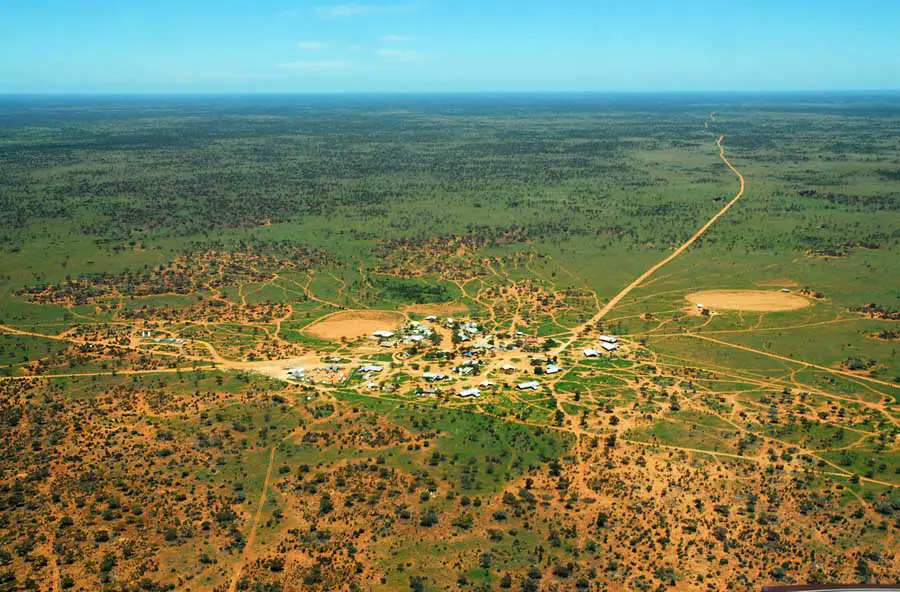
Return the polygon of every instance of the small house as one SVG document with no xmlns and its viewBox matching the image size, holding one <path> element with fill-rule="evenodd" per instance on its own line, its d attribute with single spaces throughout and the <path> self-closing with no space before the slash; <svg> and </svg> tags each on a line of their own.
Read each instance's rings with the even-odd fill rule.
<svg viewBox="0 0 900 592">
<path fill-rule="evenodd" d="M 600 352 L 595 349 L 591 348 L 586 348 L 583 352 L 584 357 L 591 358 L 595 357 L 599 357 L 600 353 Z"/>
<path fill-rule="evenodd" d="M 610 352 L 617 350 L 619 347 L 617 344 L 613 343 L 603 343 L 601 345 L 604 350 Z"/>
<path fill-rule="evenodd" d="M 540 384 L 536 381 L 530 381 L 526 382 L 517 384 L 517 389 L 522 390 L 537 390 L 540 388 Z"/>
<path fill-rule="evenodd" d="M 388 339 L 394 336 L 394 332 L 387 330 L 378 330 L 373 333 L 373 336 L 377 338 Z"/>
<path fill-rule="evenodd" d="M 614 336 L 606 335 L 600 336 L 600 338 L 602 342 L 614 344 L 618 342 L 618 338 Z"/>
<path fill-rule="evenodd" d="M 473 397 L 480 397 L 481 395 L 480 389 L 476 387 L 471 387 L 473 388 L 466 389 L 460 392 L 459 396 L 464 398 Z"/>
</svg>

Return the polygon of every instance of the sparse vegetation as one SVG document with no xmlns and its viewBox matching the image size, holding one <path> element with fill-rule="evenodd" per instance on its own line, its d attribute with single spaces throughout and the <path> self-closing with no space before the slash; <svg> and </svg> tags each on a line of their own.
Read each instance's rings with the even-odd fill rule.
<svg viewBox="0 0 900 592">
<path fill-rule="evenodd" d="M 450 98 L 401 106 L 389 100 L 338 107 L 323 99 L 255 105 L 226 98 L 181 104 L 171 99 L 5 109 L 0 152 L 0 355 L 0 589 L 104 590 L 477 589 L 545 590 L 664 589 L 756 590 L 762 582 L 889 580 L 897 574 L 900 519 L 900 360 L 896 357 L 899 234 L 896 119 L 900 106 L 893 98 L 849 97 L 839 105 L 814 98 L 669 98 L 665 101 L 543 98 L 503 107 L 489 99 Z M 681 244 L 735 193 L 735 178 L 719 158 L 716 140 L 722 133 L 731 159 L 747 178 L 748 194 L 687 251 L 623 298 L 604 317 L 595 316 L 622 288 Z M 772 301 L 803 298 L 803 308 L 759 306 L 760 293 Z M 689 302 L 687 296 L 734 293 L 732 300 Z"/>
</svg>

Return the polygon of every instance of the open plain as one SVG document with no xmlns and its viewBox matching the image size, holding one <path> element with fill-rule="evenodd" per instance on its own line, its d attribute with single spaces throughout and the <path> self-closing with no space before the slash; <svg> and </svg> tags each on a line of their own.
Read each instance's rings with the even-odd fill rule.
<svg viewBox="0 0 900 592">
<path fill-rule="evenodd" d="M 900 274 L 900 152 L 897 96 L 672 96 L 650 97 L 531 95 L 506 97 L 252 98 L 43 100 L 1 99 L 0 175 L 0 319 L 0 589 L 257 591 L 320 590 L 758 590 L 762 583 L 897 581 L 900 577 Z"/>
</svg>

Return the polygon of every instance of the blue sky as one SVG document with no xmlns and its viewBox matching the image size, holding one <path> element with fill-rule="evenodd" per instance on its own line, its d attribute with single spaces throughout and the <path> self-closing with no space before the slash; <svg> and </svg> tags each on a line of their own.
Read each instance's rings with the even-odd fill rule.
<svg viewBox="0 0 900 592">
<path fill-rule="evenodd" d="M 0 0 L 0 93 L 344 92 L 395 91 L 620 91 L 899 89 L 900 83 L 900 3 L 895 0 L 453 0 L 364 0 L 348 3 L 308 0 Z"/>
</svg>

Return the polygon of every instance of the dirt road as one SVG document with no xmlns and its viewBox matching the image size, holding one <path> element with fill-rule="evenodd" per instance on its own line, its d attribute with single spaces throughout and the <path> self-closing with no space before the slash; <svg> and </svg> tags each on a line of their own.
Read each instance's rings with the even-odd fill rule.
<svg viewBox="0 0 900 592">
<path fill-rule="evenodd" d="M 898 388 L 898 384 L 885 381 L 856 373 L 828 367 L 797 359 L 776 354 L 733 343 L 728 342 L 695 333 L 688 333 L 683 336 L 692 337 L 721 345 L 788 362 L 823 371 L 832 374 L 839 375 L 854 379 L 881 385 L 893 388 Z"/>
<path fill-rule="evenodd" d="M 125 369 L 114 371 L 72 373 L 50 374 L 25 375 L 15 376 L 0 376 L 0 381 L 7 380 L 25 380 L 42 379 L 65 378 L 107 376 L 151 374 L 186 373 L 187 374 L 199 370 L 216 370 L 217 366 L 207 365 L 205 366 L 136 370 Z"/>
<path fill-rule="evenodd" d="M 724 143 L 724 135 L 718 138 L 717 143 L 720 153 L 720 157 L 727 167 L 738 177 L 740 184 L 737 194 L 719 211 L 713 216 L 683 244 L 667 257 L 650 268 L 616 295 L 592 318 L 572 331 L 576 335 L 586 328 L 595 324 L 606 316 L 619 302 L 633 290 L 639 286 L 648 278 L 683 253 L 692 245 L 722 216 L 745 194 L 745 178 L 737 168 L 726 157 Z M 559 347 L 554 353 L 558 355 L 567 349 L 576 338 L 573 336 Z"/>
<path fill-rule="evenodd" d="M 265 479 L 260 496 L 256 513 L 253 520 L 252 526 L 247 538 L 240 561 L 237 563 L 236 568 L 229 586 L 229 592 L 235 592 L 241 574 L 254 542 L 257 529 L 262 513 L 271 479 L 271 475 L 275 459 L 276 446 L 272 446 L 270 451 L 268 467 Z"/>
</svg>

